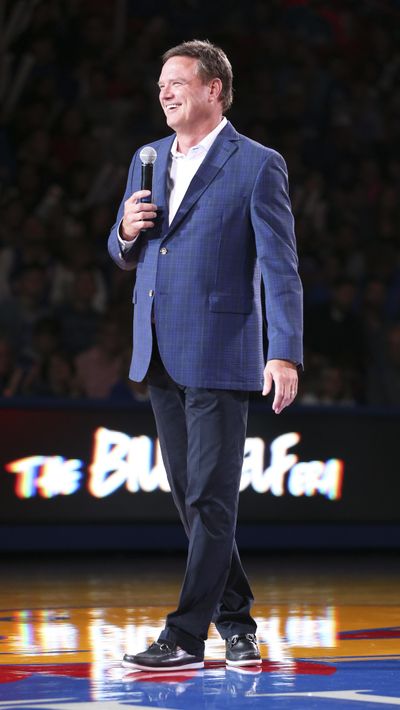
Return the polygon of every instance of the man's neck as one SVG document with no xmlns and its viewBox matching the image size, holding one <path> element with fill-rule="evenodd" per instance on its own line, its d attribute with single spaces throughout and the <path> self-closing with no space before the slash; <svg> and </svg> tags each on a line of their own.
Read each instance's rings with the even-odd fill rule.
<svg viewBox="0 0 400 710">
<path fill-rule="evenodd" d="M 199 144 L 201 140 L 214 130 L 218 126 L 222 119 L 222 114 L 198 128 L 187 133 L 177 130 L 177 150 L 185 156 L 192 147 Z"/>
</svg>

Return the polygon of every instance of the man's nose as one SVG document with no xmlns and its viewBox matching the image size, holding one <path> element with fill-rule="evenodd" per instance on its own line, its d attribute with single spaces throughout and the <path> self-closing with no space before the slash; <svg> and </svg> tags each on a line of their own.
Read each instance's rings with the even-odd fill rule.
<svg viewBox="0 0 400 710">
<path fill-rule="evenodd" d="M 173 93 L 171 85 L 164 85 L 160 92 L 160 96 L 161 100 L 164 100 L 172 97 Z"/>
</svg>

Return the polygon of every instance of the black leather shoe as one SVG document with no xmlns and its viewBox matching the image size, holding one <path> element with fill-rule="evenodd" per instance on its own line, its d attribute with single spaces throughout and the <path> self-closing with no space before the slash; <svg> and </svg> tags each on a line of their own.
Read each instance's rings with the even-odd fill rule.
<svg viewBox="0 0 400 710">
<path fill-rule="evenodd" d="M 262 663 L 262 661 L 255 634 L 248 633 L 244 635 L 235 635 L 227 639 L 226 640 L 226 664 L 230 666 L 245 666 L 258 665 Z"/>
<path fill-rule="evenodd" d="M 167 671 L 204 668 L 204 658 L 189 654 L 176 644 L 170 641 L 156 641 L 145 651 L 135 655 L 131 655 L 125 654 L 122 662 L 122 667 L 148 671 Z"/>
</svg>

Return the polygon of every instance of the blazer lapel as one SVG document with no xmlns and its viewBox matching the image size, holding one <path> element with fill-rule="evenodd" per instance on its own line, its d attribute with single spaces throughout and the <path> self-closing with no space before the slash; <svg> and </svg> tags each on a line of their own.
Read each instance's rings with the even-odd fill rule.
<svg viewBox="0 0 400 710">
<path fill-rule="evenodd" d="M 169 237 L 171 233 L 181 222 L 189 211 L 207 188 L 226 162 L 237 149 L 237 142 L 240 136 L 229 122 L 215 140 L 192 180 L 165 237 Z"/>
<path fill-rule="evenodd" d="M 167 185 L 169 161 L 171 148 L 175 135 L 171 135 L 160 143 L 157 147 L 157 158 L 154 165 L 153 180 L 153 191 L 152 198 L 157 206 L 158 210 L 158 223 L 160 226 L 161 234 L 168 230 L 168 204 Z"/>
</svg>

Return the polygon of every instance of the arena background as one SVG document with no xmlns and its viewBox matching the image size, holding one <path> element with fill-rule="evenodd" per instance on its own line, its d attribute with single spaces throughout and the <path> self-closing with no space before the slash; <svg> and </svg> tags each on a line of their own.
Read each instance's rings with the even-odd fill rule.
<svg viewBox="0 0 400 710">
<path fill-rule="evenodd" d="M 94 0 L 5 2 L 1 5 L 0 242 L 0 548 L 5 549 L 89 547 L 140 548 L 181 547 L 184 543 L 160 470 L 154 426 L 145 387 L 127 381 L 130 352 L 132 275 L 121 272 L 110 262 L 105 244 L 123 190 L 131 154 L 140 145 L 167 133 L 155 89 L 162 51 L 183 39 L 208 38 L 224 47 L 234 68 L 235 101 L 228 116 L 238 130 L 280 151 L 287 160 L 305 298 L 305 368 L 296 405 L 277 418 L 259 395 L 252 402 L 241 498 L 239 538 L 246 547 L 398 547 L 400 542 L 398 428 L 400 405 L 400 7 L 399 1 L 334 2 L 287 0 L 241 4 L 235 2 Z"/>
</svg>

